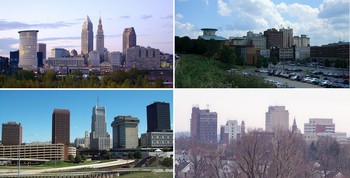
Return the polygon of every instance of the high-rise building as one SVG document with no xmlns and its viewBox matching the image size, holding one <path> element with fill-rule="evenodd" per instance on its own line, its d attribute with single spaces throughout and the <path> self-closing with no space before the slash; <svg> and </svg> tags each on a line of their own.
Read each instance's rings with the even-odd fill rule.
<svg viewBox="0 0 350 178">
<path fill-rule="evenodd" d="M 283 47 L 283 32 L 281 31 L 279 31 L 273 28 L 274 29 L 269 29 L 265 31 L 264 30 L 264 35 L 266 38 L 266 48 L 268 49 L 272 48 L 276 48 Z"/>
<path fill-rule="evenodd" d="M 51 49 L 51 57 L 54 58 L 69 57 L 70 55 L 69 51 L 63 48 L 55 48 Z"/>
<path fill-rule="evenodd" d="M 19 39 L 19 62 L 18 66 L 21 67 L 26 70 L 34 70 L 38 67 L 37 54 L 37 33 L 40 31 L 36 30 L 27 30 L 25 31 L 20 31 L 18 32 L 20 36 Z"/>
<path fill-rule="evenodd" d="M 212 112 L 211 113 L 209 109 L 200 110 L 199 107 L 194 107 L 192 108 L 191 121 L 191 137 L 193 137 L 203 142 L 210 143 L 217 143 L 217 114 L 216 112 Z"/>
<path fill-rule="evenodd" d="M 10 122 L 6 123 L 2 123 L 2 137 L 1 142 L 2 140 L 2 145 L 6 146 L 11 145 L 19 145 L 19 143 L 22 143 L 22 125 L 19 124 L 15 122 Z"/>
<path fill-rule="evenodd" d="M 89 54 L 88 61 L 88 65 L 92 67 L 99 67 L 100 63 L 100 55 L 99 51 L 95 50 L 91 51 Z"/>
<path fill-rule="evenodd" d="M 266 132 L 274 132 L 278 130 L 289 130 L 289 114 L 288 110 L 285 110 L 285 106 L 269 106 L 268 110 L 269 111 L 265 113 L 266 117 L 265 123 L 266 125 L 265 130 L 266 128 Z"/>
<path fill-rule="evenodd" d="M 90 148 L 90 138 L 87 130 L 85 133 L 85 139 L 84 137 L 85 141 L 85 147 Z"/>
<path fill-rule="evenodd" d="M 43 54 L 43 60 L 46 60 L 46 44 L 44 43 L 38 43 L 37 46 L 37 52 L 42 52 Z"/>
<path fill-rule="evenodd" d="M 306 47 L 310 46 L 310 37 L 308 37 L 304 34 L 303 33 L 300 37 L 298 36 L 294 36 L 293 39 L 293 45 L 295 45 L 297 47 Z"/>
<path fill-rule="evenodd" d="M 241 126 L 239 125 L 237 120 L 231 120 L 227 121 L 226 125 L 221 125 L 220 134 L 220 142 L 221 142 L 225 143 L 230 144 L 232 140 L 236 140 L 240 138 L 241 136 Z"/>
<path fill-rule="evenodd" d="M 99 63 L 108 62 L 104 60 L 104 37 L 101 18 L 100 16 L 99 21 L 98 28 L 96 36 L 96 49 L 99 53 L 100 57 L 100 59 Z"/>
<path fill-rule="evenodd" d="M 114 118 L 114 120 L 111 125 L 113 128 L 113 148 L 137 148 L 138 146 L 138 128 L 139 120 L 137 117 L 127 116 L 118 116 Z"/>
<path fill-rule="evenodd" d="M 84 22 L 83 23 L 82 27 L 81 40 L 81 54 L 84 55 L 85 63 L 86 65 L 89 52 L 91 52 L 93 49 L 93 26 L 91 21 L 88 16 L 87 16 Z"/>
<path fill-rule="evenodd" d="M 245 123 L 243 120 L 241 123 L 241 136 L 242 138 L 245 134 Z"/>
<path fill-rule="evenodd" d="M 298 130 L 297 126 L 295 116 L 294 119 L 292 127 L 292 132 L 297 132 L 297 128 Z"/>
<path fill-rule="evenodd" d="M 288 27 L 288 29 L 282 28 L 281 27 L 280 32 L 284 33 L 283 34 L 283 47 L 292 47 L 294 43 L 293 33 L 293 29 L 292 29 Z"/>
<path fill-rule="evenodd" d="M 135 47 L 136 45 L 136 35 L 135 31 L 133 27 L 128 27 L 130 28 L 125 28 L 123 34 L 123 52 L 122 50 L 123 56 L 123 60 L 125 60 L 125 56 L 126 50 L 132 47 Z"/>
<path fill-rule="evenodd" d="M 148 69 L 159 68 L 160 66 L 160 53 L 159 49 L 151 48 L 139 47 L 141 46 L 137 46 L 130 48 L 126 49 L 124 53 L 125 57 L 124 61 L 125 63 L 125 67 L 130 68 L 135 68 L 142 69 L 144 68 Z"/>
<path fill-rule="evenodd" d="M 108 53 L 108 62 L 112 65 L 120 66 L 123 65 L 122 57 L 122 53 L 118 52 L 110 52 L 112 53 Z"/>
<path fill-rule="evenodd" d="M 333 123 L 333 119 L 319 118 L 310 118 L 309 121 L 309 123 L 304 123 L 304 134 L 313 134 L 322 133 L 334 133 L 335 131 L 335 124 Z"/>
<path fill-rule="evenodd" d="M 52 144 L 55 144 L 62 143 L 65 145 L 69 146 L 70 144 L 70 111 L 67 109 L 54 109 L 52 116 Z"/>
<path fill-rule="evenodd" d="M 169 103 L 161 102 L 154 102 L 154 103 L 147 106 L 147 132 L 160 132 L 164 130 L 167 131 L 167 130 L 171 130 L 170 121 L 170 105 Z"/>
<path fill-rule="evenodd" d="M 110 146 L 110 137 L 108 133 L 107 134 L 107 130 L 106 125 L 107 127 L 106 118 L 106 108 L 105 106 L 101 106 L 98 104 L 93 107 L 92 114 L 92 120 L 90 138 L 90 149 L 95 150 L 109 150 Z"/>
</svg>

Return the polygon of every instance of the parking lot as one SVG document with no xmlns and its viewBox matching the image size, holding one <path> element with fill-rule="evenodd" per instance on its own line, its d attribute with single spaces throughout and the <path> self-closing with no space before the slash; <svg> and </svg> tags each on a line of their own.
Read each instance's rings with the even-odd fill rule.
<svg viewBox="0 0 350 178">
<path fill-rule="evenodd" d="M 276 65 L 271 68 L 267 69 L 253 69 L 242 71 L 248 74 L 259 75 L 265 78 L 267 82 L 275 84 L 278 88 L 349 88 L 349 69 L 337 69 L 333 67 L 325 68 L 321 68 L 315 67 L 313 68 L 301 66 L 287 65 Z M 311 75 L 308 75 L 307 70 L 310 69 Z"/>
</svg>

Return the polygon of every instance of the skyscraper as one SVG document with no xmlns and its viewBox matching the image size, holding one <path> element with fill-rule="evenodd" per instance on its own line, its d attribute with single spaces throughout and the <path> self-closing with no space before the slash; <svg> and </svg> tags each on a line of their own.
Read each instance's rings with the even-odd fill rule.
<svg viewBox="0 0 350 178">
<path fill-rule="evenodd" d="M 289 114 L 288 110 L 285 110 L 285 106 L 269 106 L 268 110 L 269 111 L 265 113 L 266 117 L 265 123 L 266 125 L 266 132 L 274 132 L 278 130 L 285 130 L 285 131 L 289 130 Z"/>
<path fill-rule="evenodd" d="M 154 131 L 160 132 L 164 130 L 171 130 L 170 123 L 170 107 L 169 103 L 161 102 L 155 102 L 152 104 L 147 106 L 147 132 L 156 132 Z"/>
<path fill-rule="evenodd" d="M 19 124 L 15 122 L 10 122 L 6 123 L 3 123 L 2 126 L 2 143 L 4 146 L 11 145 L 17 145 L 20 143 L 22 143 L 22 125 Z"/>
<path fill-rule="evenodd" d="M 62 143 L 68 146 L 70 145 L 70 111 L 67 109 L 54 109 L 52 116 L 52 143 L 55 144 Z"/>
<path fill-rule="evenodd" d="M 191 121 L 191 137 L 193 137 L 203 142 L 210 143 L 217 143 L 217 114 L 216 112 L 212 112 L 211 113 L 209 109 L 200 110 L 199 107 L 194 107 L 192 108 Z"/>
<path fill-rule="evenodd" d="M 84 55 L 85 63 L 85 64 L 87 63 L 88 53 L 93 50 L 93 26 L 91 21 L 88 16 L 87 16 L 84 22 L 83 23 L 82 27 L 81 40 L 81 54 Z"/>
<path fill-rule="evenodd" d="M 42 52 L 43 54 L 43 60 L 46 60 L 46 44 L 44 43 L 38 43 L 37 46 L 37 52 Z"/>
<path fill-rule="evenodd" d="M 98 30 L 96 36 L 96 49 L 99 53 L 100 57 L 100 59 L 99 63 L 106 62 L 108 62 L 104 60 L 104 36 L 102 26 L 101 16 L 99 19 Z"/>
<path fill-rule="evenodd" d="M 36 69 L 37 66 L 38 68 L 37 53 L 37 33 L 40 31 L 36 30 L 27 30 L 25 31 L 19 31 L 18 33 L 20 34 L 19 41 L 19 62 L 18 66 L 21 67 L 26 70 L 31 70 Z"/>
<path fill-rule="evenodd" d="M 125 28 L 123 34 L 123 60 L 125 60 L 125 56 L 126 50 L 132 47 L 135 47 L 136 45 L 136 35 L 135 31 L 133 27 L 128 27 L 130 28 Z"/>
<path fill-rule="evenodd" d="M 292 46 L 294 43 L 293 33 L 293 29 L 290 29 L 288 26 L 288 29 L 282 28 L 279 30 L 282 31 L 283 35 L 283 47 L 292 47 Z"/>
<path fill-rule="evenodd" d="M 240 138 L 241 138 L 241 126 L 239 125 L 237 120 L 228 120 L 226 124 L 227 125 L 221 125 L 220 136 L 220 142 L 227 143 L 227 144 L 231 143 L 232 140 L 236 140 Z"/>
<path fill-rule="evenodd" d="M 114 120 L 111 125 L 113 128 L 113 148 L 137 148 L 138 144 L 138 129 L 139 119 L 135 117 L 129 116 L 118 116 L 114 118 Z"/>
<path fill-rule="evenodd" d="M 106 121 L 106 107 L 104 106 L 100 106 L 99 103 L 93 107 L 92 114 L 91 132 L 90 135 L 90 149 L 95 150 L 109 150 L 110 146 L 110 137 L 108 133 L 107 134 Z"/>
</svg>

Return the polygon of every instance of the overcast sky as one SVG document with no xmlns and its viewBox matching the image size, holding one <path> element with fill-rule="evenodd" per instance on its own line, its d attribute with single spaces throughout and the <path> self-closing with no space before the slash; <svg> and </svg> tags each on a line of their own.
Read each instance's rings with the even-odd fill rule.
<svg viewBox="0 0 350 178">
<path fill-rule="evenodd" d="M 220 125 L 225 125 L 228 120 L 237 120 L 239 124 L 244 120 L 247 129 L 261 128 L 265 129 L 265 114 L 268 110 L 268 106 L 284 106 L 289 112 L 289 126 L 292 127 L 294 116 L 298 127 L 304 134 L 304 123 L 308 123 L 310 118 L 332 118 L 335 125 L 335 132 L 347 132 L 347 136 L 350 137 L 350 108 L 350 90 L 327 90 L 323 89 L 315 90 L 291 89 L 281 90 L 277 89 L 273 90 L 263 89 L 197 89 L 193 90 L 187 89 L 177 89 L 174 93 L 175 110 L 174 115 L 175 132 L 190 131 L 190 122 L 192 107 L 197 105 L 202 109 L 206 109 L 208 104 L 211 112 L 217 112 L 218 116 L 218 135 Z"/>
<path fill-rule="evenodd" d="M 312 46 L 338 42 L 339 38 L 343 41 L 349 42 L 349 0 L 258 0 L 175 0 L 175 36 L 186 36 L 197 39 L 202 33 L 201 28 L 218 28 L 217 35 L 222 36 L 228 39 L 231 36 L 237 36 L 239 37 L 246 36 L 247 31 L 251 30 L 255 33 L 262 32 L 270 28 L 281 28 L 281 25 L 286 28 L 293 28 L 293 35 L 298 36 L 305 34 L 310 37 L 310 42 Z"/>
<path fill-rule="evenodd" d="M 122 35 L 124 28 L 130 27 L 134 27 L 137 37 L 137 45 L 148 46 L 159 49 L 164 52 L 169 53 L 173 52 L 173 0 L 164 0 L 160 1 L 154 0 L 143 1 L 137 0 L 120 1 L 104 0 L 95 1 L 91 0 L 76 0 L 72 1 L 66 0 L 55 1 L 39 0 L 30 1 L 18 0 L 12 0 L 10 1 L 1 1 L 0 10 L 1 14 L 0 19 L 0 56 L 9 56 L 10 51 L 18 50 L 19 42 L 19 36 L 18 31 L 22 30 L 33 29 L 39 30 L 38 37 L 38 42 L 42 42 L 47 44 L 47 57 L 50 57 L 51 49 L 58 47 L 65 48 L 69 50 L 75 49 L 79 54 L 81 51 L 81 39 L 82 23 L 88 14 L 93 24 L 94 40 L 94 50 L 96 46 L 95 39 L 98 24 L 99 14 L 101 11 L 102 22 L 105 38 L 105 46 L 110 52 L 115 51 L 122 51 Z"/>
</svg>

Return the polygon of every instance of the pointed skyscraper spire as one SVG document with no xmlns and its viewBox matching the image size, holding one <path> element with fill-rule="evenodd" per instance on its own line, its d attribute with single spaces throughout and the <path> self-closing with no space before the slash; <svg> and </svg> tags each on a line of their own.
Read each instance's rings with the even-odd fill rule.
<svg viewBox="0 0 350 178">
<path fill-rule="evenodd" d="M 294 116 L 293 126 L 292 127 L 292 132 L 296 132 L 297 130 L 296 120 Z"/>
<path fill-rule="evenodd" d="M 105 54 L 104 51 L 104 36 L 103 32 L 101 16 L 99 18 L 98 30 L 96 36 L 96 50 L 99 51 L 100 61 L 100 63 L 105 62 L 104 55 Z"/>
</svg>

